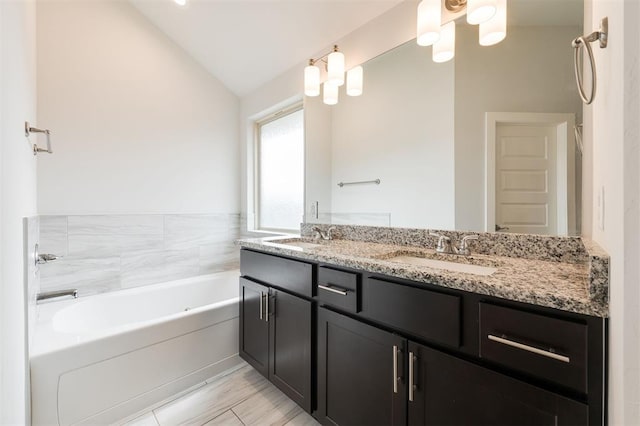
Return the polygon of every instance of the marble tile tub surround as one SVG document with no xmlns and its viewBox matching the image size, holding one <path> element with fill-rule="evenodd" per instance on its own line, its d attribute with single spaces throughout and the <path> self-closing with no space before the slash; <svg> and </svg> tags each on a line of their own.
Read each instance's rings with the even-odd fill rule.
<svg viewBox="0 0 640 426">
<path fill-rule="evenodd" d="M 241 219 L 239 214 L 175 214 L 161 215 L 134 214 L 130 215 L 94 215 L 40 216 L 40 252 L 63 256 L 58 260 L 40 266 L 41 289 L 46 291 L 68 288 L 78 288 L 80 296 L 117 290 L 238 268 L 239 262 L 239 252 L 233 241 L 246 234 L 241 233 Z"/>
<path fill-rule="evenodd" d="M 279 243 L 277 238 L 249 239 L 241 240 L 239 244 L 244 247 L 352 268 L 365 270 L 375 273 L 467 291 L 584 314 L 602 317 L 608 317 L 608 256 L 592 242 L 583 243 L 580 238 L 570 238 L 569 247 L 580 255 L 552 256 L 545 254 L 536 258 L 519 257 L 491 253 L 482 253 L 476 248 L 471 257 L 456 259 L 495 264 L 498 270 L 487 276 L 417 266 L 388 260 L 397 255 L 399 250 L 414 255 L 424 252 L 428 257 L 434 254 L 435 241 L 412 235 L 409 230 L 382 228 L 383 234 L 377 234 L 377 230 L 364 230 L 356 235 L 354 240 L 344 238 L 350 233 L 336 234 L 343 238 L 331 241 L 319 241 L 320 246 L 308 248 L 294 247 Z M 395 231 L 414 239 L 409 241 L 397 235 L 390 235 Z M 546 238 L 534 236 L 533 241 Z M 303 229 L 303 234 L 311 235 Z"/>
</svg>

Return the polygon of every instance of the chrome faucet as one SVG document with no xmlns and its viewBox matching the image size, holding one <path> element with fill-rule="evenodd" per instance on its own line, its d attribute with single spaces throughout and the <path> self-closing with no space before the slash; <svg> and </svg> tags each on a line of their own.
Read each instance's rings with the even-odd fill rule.
<svg viewBox="0 0 640 426">
<path fill-rule="evenodd" d="M 470 250 L 468 246 L 468 241 L 471 240 L 478 240 L 478 235 L 465 235 L 461 240 L 459 244 L 459 246 L 457 250 L 457 253 L 461 255 L 467 256 L 471 254 Z"/>
<path fill-rule="evenodd" d="M 431 232 L 429 234 L 430 236 L 439 237 L 436 249 L 436 253 L 451 254 L 457 254 L 457 249 L 453 245 L 451 241 L 450 237 Z"/>
<path fill-rule="evenodd" d="M 78 289 L 65 289 L 63 290 L 59 290 L 47 292 L 39 293 L 36 296 L 36 301 L 39 302 L 56 298 L 65 297 L 73 297 L 74 299 L 78 297 Z"/>
<path fill-rule="evenodd" d="M 335 226 L 332 226 L 328 228 L 326 232 L 321 229 L 320 227 L 316 226 L 312 227 L 312 231 L 314 234 L 314 239 L 319 240 L 317 239 L 329 240 L 333 239 L 332 232 L 336 230 Z"/>
</svg>

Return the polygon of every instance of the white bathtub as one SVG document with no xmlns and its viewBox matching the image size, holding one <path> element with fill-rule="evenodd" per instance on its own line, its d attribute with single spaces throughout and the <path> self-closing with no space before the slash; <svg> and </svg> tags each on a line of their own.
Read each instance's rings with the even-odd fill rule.
<svg viewBox="0 0 640 426">
<path fill-rule="evenodd" d="M 238 281 L 239 271 L 235 270 L 99 295 L 40 305 L 31 359 L 32 421 L 34 425 L 105 424 L 124 418 L 240 363 L 238 356 Z"/>
</svg>

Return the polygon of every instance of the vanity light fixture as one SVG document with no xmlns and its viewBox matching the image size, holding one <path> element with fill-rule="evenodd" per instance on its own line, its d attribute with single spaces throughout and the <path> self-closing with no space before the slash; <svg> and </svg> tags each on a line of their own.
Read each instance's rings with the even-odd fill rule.
<svg viewBox="0 0 640 426">
<path fill-rule="evenodd" d="M 442 26 L 440 40 L 433 44 L 432 53 L 432 58 L 434 62 L 439 63 L 447 62 L 453 58 L 455 54 L 455 21 L 452 21 Z"/>
<path fill-rule="evenodd" d="M 326 82 L 322 84 L 323 98 L 324 103 L 330 105 L 334 105 L 338 103 L 338 95 L 339 87 L 345 85 L 345 58 L 343 53 L 338 50 L 338 46 L 334 45 L 332 51 L 327 53 L 316 59 L 310 59 L 308 64 L 304 70 L 304 92 L 306 96 L 314 97 L 320 95 L 320 68 L 316 65 L 319 61 L 324 63 L 327 74 L 327 78 Z M 363 80 L 363 71 L 361 66 L 357 66 L 347 72 L 347 88 L 346 93 L 350 96 L 358 96 L 362 94 Z"/>
<path fill-rule="evenodd" d="M 427 46 L 432 45 L 440 39 L 441 23 L 441 0 L 422 0 L 418 6 L 417 17 L 417 44 L 421 46 Z"/>
<path fill-rule="evenodd" d="M 497 9 L 497 0 L 467 0 L 467 22 L 473 25 L 477 25 L 487 21 L 493 17 L 496 13 Z"/>
<path fill-rule="evenodd" d="M 455 19 L 462 14 L 466 14 L 468 24 L 479 24 L 479 43 L 483 46 L 490 46 L 498 43 L 506 37 L 507 26 L 506 17 L 507 0 L 422 0 L 418 6 L 417 17 L 417 44 L 423 46 L 433 45 L 432 55 L 434 62 L 445 62 L 453 58 L 455 54 Z M 440 28 L 433 28 L 437 21 Z"/>
<path fill-rule="evenodd" d="M 347 87 L 346 91 L 347 95 L 352 96 L 360 96 L 363 92 L 363 70 L 362 66 L 356 66 L 347 72 Z"/>
<path fill-rule="evenodd" d="M 497 0 L 497 10 L 495 15 L 487 21 L 480 24 L 479 27 L 479 44 L 483 46 L 490 46 L 496 44 L 505 39 L 507 31 L 507 9 L 506 0 Z"/>
<path fill-rule="evenodd" d="M 323 82 L 323 102 L 328 105 L 334 105 L 338 103 L 339 86 L 334 84 L 329 81 Z"/>
</svg>

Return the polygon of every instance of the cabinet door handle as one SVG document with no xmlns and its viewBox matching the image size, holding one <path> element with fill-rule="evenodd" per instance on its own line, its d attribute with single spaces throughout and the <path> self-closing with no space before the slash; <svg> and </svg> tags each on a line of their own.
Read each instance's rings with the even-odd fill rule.
<svg viewBox="0 0 640 426">
<path fill-rule="evenodd" d="M 331 292 L 345 296 L 347 296 L 348 292 L 348 290 L 342 289 L 335 287 L 331 287 L 323 285 L 318 284 L 318 288 Z"/>
<path fill-rule="evenodd" d="M 394 393 L 398 393 L 398 383 L 400 379 L 399 375 L 398 374 L 398 357 L 399 349 L 397 345 L 393 345 L 393 391 Z"/>
<path fill-rule="evenodd" d="M 414 401 L 414 392 L 417 388 L 415 384 L 414 383 L 414 363 L 416 359 L 415 355 L 410 350 L 409 355 L 409 385 L 409 401 L 412 402 Z"/>
<path fill-rule="evenodd" d="M 488 339 L 505 345 L 513 347 L 530 352 L 550 358 L 567 363 L 570 363 L 570 357 L 562 355 L 546 350 L 541 349 L 501 337 L 489 334 Z"/>
<path fill-rule="evenodd" d="M 269 322 L 269 295 L 268 291 L 265 295 L 265 321 L 268 322 Z"/>
<path fill-rule="evenodd" d="M 263 305 L 264 293 L 262 292 L 260 292 L 259 315 L 259 319 L 262 320 L 263 318 Z"/>
</svg>

